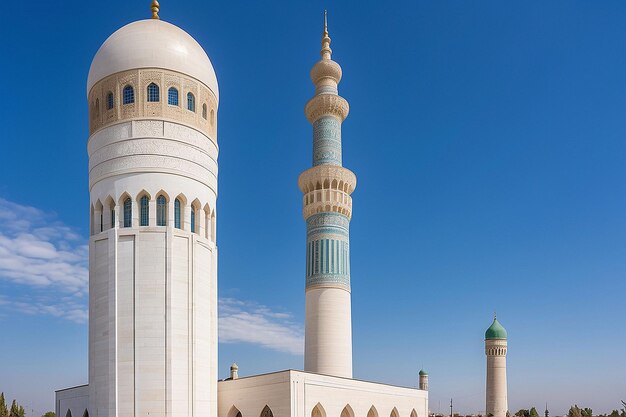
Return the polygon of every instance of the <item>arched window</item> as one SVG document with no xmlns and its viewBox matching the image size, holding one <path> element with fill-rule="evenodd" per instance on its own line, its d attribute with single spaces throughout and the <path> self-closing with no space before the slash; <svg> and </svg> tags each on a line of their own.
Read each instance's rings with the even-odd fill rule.
<svg viewBox="0 0 626 417">
<path fill-rule="evenodd" d="M 149 224 L 149 199 L 148 197 L 144 195 L 140 200 L 140 226 L 148 226 Z"/>
<path fill-rule="evenodd" d="M 210 122 L 211 126 L 213 126 L 215 122 L 215 118 L 214 111 L 212 108 L 210 115 Z"/>
<path fill-rule="evenodd" d="M 260 417 L 273 417 L 273 414 L 270 408 L 266 405 L 263 409 L 260 415 Z"/>
<path fill-rule="evenodd" d="M 124 227 L 131 227 L 132 225 L 132 201 L 129 196 L 124 202 L 123 205 L 123 210 L 124 214 L 123 223 Z"/>
<path fill-rule="evenodd" d="M 174 209 L 175 213 L 174 214 L 175 228 L 181 229 L 181 203 L 179 199 L 175 199 Z"/>
<path fill-rule="evenodd" d="M 128 85 L 126 85 L 123 89 L 123 104 L 130 104 L 134 103 L 135 100 L 134 95 L 134 90 L 132 86 Z"/>
<path fill-rule="evenodd" d="M 353 410 L 350 405 L 346 405 L 342 411 L 341 413 L 341 417 L 354 417 L 354 413 Z"/>
<path fill-rule="evenodd" d="M 150 83 L 147 88 L 147 101 L 150 102 L 157 102 L 160 100 L 159 95 L 159 87 L 154 83 Z"/>
<path fill-rule="evenodd" d="M 391 412 L 390 415 L 390 417 L 399 417 L 399 415 L 398 410 L 394 407 Z"/>
<path fill-rule="evenodd" d="M 202 111 L 202 116 L 206 121 L 207 117 L 207 105 L 205 104 L 203 104 Z"/>
<path fill-rule="evenodd" d="M 195 208 L 192 204 L 191 208 L 190 221 L 191 226 L 191 230 L 194 234 L 196 232 L 195 223 Z"/>
<path fill-rule="evenodd" d="M 114 228 L 116 227 L 115 221 L 115 209 L 113 206 L 110 210 L 110 213 L 111 227 Z"/>
<path fill-rule="evenodd" d="M 70 410 L 68 408 L 66 415 L 66 417 L 72 417 L 72 414 Z"/>
<path fill-rule="evenodd" d="M 325 411 L 320 403 L 318 403 L 313 409 L 311 413 L 311 417 L 326 417 L 326 415 Z"/>
<path fill-rule="evenodd" d="M 187 95 L 187 109 L 190 111 L 195 112 L 195 98 L 194 96 L 190 91 Z"/>
<path fill-rule="evenodd" d="M 83 414 L 83 417 L 89 417 L 89 414 L 86 408 Z"/>
<path fill-rule="evenodd" d="M 378 417 L 378 413 L 375 407 L 373 405 L 368 412 L 367 415 L 367 417 Z"/>
<path fill-rule="evenodd" d="M 114 105 L 114 97 L 112 92 L 108 92 L 107 97 L 107 110 L 109 110 L 113 109 Z"/>
<path fill-rule="evenodd" d="M 176 88 L 172 87 L 168 89 L 168 105 L 178 106 L 179 104 L 178 90 Z"/>
<path fill-rule="evenodd" d="M 157 226 L 166 226 L 166 200 L 165 196 L 162 195 L 157 198 Z"/>
</svg>

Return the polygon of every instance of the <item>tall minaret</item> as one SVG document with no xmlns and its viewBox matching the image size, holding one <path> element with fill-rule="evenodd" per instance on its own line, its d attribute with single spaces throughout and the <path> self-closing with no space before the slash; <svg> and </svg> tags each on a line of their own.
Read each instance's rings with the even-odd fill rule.
<svg viewBox="0 0 626 417">
<path fill-rule="evenodd" d="M 492 324 L 487 330 L 485 334 L 485 351 L 487 358 L 486 399 L 486 410 L 487 416 L 500 417 L 505 417 L 508 410 L 507 391 L 506 365 L 507 343 L 507 332 L 494 315 L 494 319 Z"/>
<path fill-rule="evenodd" d="M 331 59 L 330 39 L 327 28 L 327 20 L 325 11 L 321 55 L 321 60 L 314 65 L 310 75 L 316 88 L 315 95 L 305 106 L 305 115 L 313 126 L 313 167 L 302 173 L 297 181 L 303 194 L 303 214 L 307 224 L 306 259 L 305 354 L 305 371 L 352 378 L 351 300 L 350 287 L 349 238 L 349 224 L 352 212 L 352 200 L 350 196 L 356 185 L 356 176 L 342 165 L 341 124 L 348 114 L 349 108 L 347 101 L 338 94 L 337 87 L 342 75 L 341 67 Z"/>
<path fill-rule="evenodd" d="M 422 368 L 419 372 L 419 389 L 422 390 L 428 390 L 428 373 L 423 369 Z"/>
<path fill-rule="evenodd" d="M 159 19 L 159 2 L 152 0 L 152 18 L 133 22 L 119 29 L 108 38 L 95 55 L 88 75 L 87 92 L 89 107 L 89 188 L 91 208 L 91 233 L 89 246 L 89 415 L 98 417 L 139 416 L 216 417 L 217 413 L 217 276 L 216 213 L 218 162 L 217 123 L 218 83 L 211 61 L 201 46 L 185 30 Z"/>
</svg>

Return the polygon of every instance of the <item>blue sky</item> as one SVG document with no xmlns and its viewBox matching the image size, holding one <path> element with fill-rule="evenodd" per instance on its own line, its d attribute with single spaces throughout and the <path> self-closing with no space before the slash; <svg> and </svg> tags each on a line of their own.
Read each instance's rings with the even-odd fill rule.
<svg viewBox="0 0 626 417">
<path fill-rule="evenodd" d="M 344 68 L 340 92 L 352 105 L 343 129 L 344 164 L 358 176 L 351 227 L 352 255 L 354 377 L 414 387 L 421 365 L 430 371 L 430 409 L 445 412 L 451 396 L 458 410 L 469 413 L 484 410 L 484 367 L 483 336 L 495 310 L 509 333 L 509 409 L 549 405 L 553 415 L 562 415 L 573 402 L 602 413 L 618 407 L 626 395 L 626 28 L 626 2 L 616 1 L 421 1 L 371 2 L 324 1 L 223 2 L 162 0 L 160 17 L 185 29 L 201 43 L 211 58 L 220 82 L 218 223 L 220 314 L 219 377 L 226 376 L 230 362 L 238 361 L 241 375 L 302 367 L 305 227 L 296 176 L 311 165 L 311 130 L 302 109 L 314 92 L 308 73 L 319 56 L 322 10 L 328 7 L 333 56 Z M 86 243 L 88 225 L 86 77 L 92 57 L 108 35 L 126 23 L 149 17 L 149 1 L 4 2 L 0 16 L 0 77 L 4 80 L 0 116 L 0 389 L 38 413 L 54 407 L 53 390 L 87 382 L 87 276 Z"/>
</svg>

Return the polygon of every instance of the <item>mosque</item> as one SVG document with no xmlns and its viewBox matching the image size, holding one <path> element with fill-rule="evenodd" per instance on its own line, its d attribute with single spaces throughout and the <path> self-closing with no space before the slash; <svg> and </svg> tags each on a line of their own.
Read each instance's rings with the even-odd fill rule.
<svg viewBox="0 0 626 417">
<path fill-rule="evenodd" d="M 217 133 L 219 92 L 216 74 L 204 50 L 185 30 L 159 19 L 159 3 L 152 0 L 152 18 L 131 23 L 114 32 L 97 51 L 88 74 L 89 137 L 88 142 L 90 207 L 89 272 L 89 384 L 56 391 L 56 415 L 60 417 L 350 417 L 428 417 L 428 374 L 421 369 L 417 389 L 352 379 L 352 356 L 349 225 L 352 213 L 352 194 L 356 186 L 356 175 L 342 165 L 341 126 L 349 111 L 348 102 L 337 93 L 343 70 L 333 59 L 325 16 L 320 60 L 310 70 L 316 93 L 305 105 L 305 115 L 313 127 L 313 165 L 299 176 L 298 185 L 303 194 L 303 215 L 306 222 L 305 327 L 304 371 L 288 370 L 239 378 L 237 366 L 233 364 L 229 378 L 218 382 L 217 359 L 217 277 L 216 212 L 218 161 Z M 507 333 L 495 318 L 485 336 L 487 361 L 486 413 L 495 417 L 505 417 L 507 410 L 506 371 Z"/>
</svg>

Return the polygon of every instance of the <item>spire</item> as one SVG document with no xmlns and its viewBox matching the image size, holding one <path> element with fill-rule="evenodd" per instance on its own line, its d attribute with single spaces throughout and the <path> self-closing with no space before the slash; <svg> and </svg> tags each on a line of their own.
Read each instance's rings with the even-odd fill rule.
<svg viewBox="0 0 626 417">
<path fill-rule="evenodd" d="M 159 2 L 156 0 L 152 0 L 151 8 L 152 14 L 152 19 L 160 19 L 159 15 L 158 14 L 160 7 Z"/>
<path fill-rule="evenodd" d="M 322 48 L 320 52 L 322 59 L 330 60 L 332 52 L 330 45 L 331 40 L 328 33 L 327 20 L 327 12 L 325 9 L 324 14 L 324 29 L 322 39 Z"/>
</svg>

